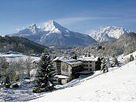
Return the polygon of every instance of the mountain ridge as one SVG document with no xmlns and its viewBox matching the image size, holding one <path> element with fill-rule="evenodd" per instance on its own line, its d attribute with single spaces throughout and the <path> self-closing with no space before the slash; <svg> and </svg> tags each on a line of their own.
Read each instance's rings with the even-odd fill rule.
<svg viewBox="0 0 136 102">
<path fill-rule="evenodd" d="M 71 48 L 79 46 L 87 46 L 93 43 L 94 43 L 98 42 L 96 41 L 88 35 L 82 34 L 83 33 L 74 32 L 62 26 L 56 22 L 54 21 L 49 21 L 51 22 L 47 22 L 44 27 L 38 28 L 35 24 L 12 35 L 15 36 L 19 36 L 24 37 L 28 39 L 43 45 L 48 46 L 53 46 L 57 48 Z"/>
<path fill-rule="evenodd" d="M 12 36 L 14 37 L 8 36 L 3 36 L 5 37 L 1 36 L 0 37 L 0 52 L 5 52 L 12 51 L 28 54 L 29 53 L 33 53 L 40 54 L 44 51 L 45 47 L 46 49 L 50 49 L 48 47 L 44 46 L 41 45 L 27 39 L 22 37 Z"/>
<path fill-rule="evenodd" d="M 114 41 L 118 39 L 119 39 L 119 38 L 121 35 L 129 33 L 129 31 L 121 27 L 112 26 L 109 26 L 102 28 L 96 31 L 91 32 L 89 35 L 97 41 L 100 42 Z"/>
</svg>

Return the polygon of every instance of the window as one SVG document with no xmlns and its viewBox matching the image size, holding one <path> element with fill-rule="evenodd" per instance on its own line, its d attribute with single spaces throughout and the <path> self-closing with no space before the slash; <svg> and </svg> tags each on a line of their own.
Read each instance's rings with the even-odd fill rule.
<svg viewBox="0 0 136 102">
<path fill-rule="evenodd" d="M 90 67 L 92 67 L 92 64 L 90 64 Z"/>
<path fill-rule="evenodd" d="M 68 72 L 68 65 L 63 65 L 62 67 L 62 71 L 67 72 Z"/>
<path fill-rule="evenodd" d="M 88 64 L 83 65 L 86 67 L 88 67 Z"/>
</svg>

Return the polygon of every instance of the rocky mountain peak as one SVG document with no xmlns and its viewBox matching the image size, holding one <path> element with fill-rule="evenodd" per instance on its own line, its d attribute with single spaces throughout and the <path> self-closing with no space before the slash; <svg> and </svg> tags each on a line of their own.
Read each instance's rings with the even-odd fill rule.
<svg viewBox="0 0 136 102">
<path fill-rule="evenodd" d="M 61 25 L 56 22 L 52 20 L 53 21 L 50 21 L 46 23 L 45 24 L 44 29 L 45 31 L 49 31 L 51 33 L 57 33 L 68 32 L 69 30 L 61 26 Z"/>
<path fill-rule="evenodd" d="M 102 28 L 96 31 L 91 32 L 89 35 L 93 38 L 99 42 L 112 41 L 118 39 L 121 35 L 126 34 L 129 32 L 129 31 L 121 27 L 112 26 L 108 26 L 103 28 Z"/>
</svg>

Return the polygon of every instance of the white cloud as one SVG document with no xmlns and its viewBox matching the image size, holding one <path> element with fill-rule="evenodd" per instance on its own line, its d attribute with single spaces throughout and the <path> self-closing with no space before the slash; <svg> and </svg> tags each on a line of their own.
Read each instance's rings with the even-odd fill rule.
<svg viewBox="0 0 136 102">
<path fill-rule="evenodd" d="M 77 23 L 84 21 L 98 20 L 103 19 L 119 19 L 116 17 L 71 17 L 67 18 L 61 18 L 54 20 L 63 25 L 69 25 Z"/>
<path fill-rule="evenodd" d="M 61 24 L 64 25 L 69 25 L 83 21 L 91 20 L 91 17 L 71 17 L 69 18 L 62 18 L 54 20 Z"/>
</svg>

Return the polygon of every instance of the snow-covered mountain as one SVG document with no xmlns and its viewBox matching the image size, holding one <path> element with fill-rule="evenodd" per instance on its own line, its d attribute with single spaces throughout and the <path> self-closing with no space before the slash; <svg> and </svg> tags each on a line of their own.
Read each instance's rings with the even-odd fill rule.
<svg viewBox="0 0 136 102">
<path fill-rule="evenodd" d="M 13 35 L 16 36 L 20 36 L 24 37 L 41 44 L 44 45 L 49 46 L 53 46 L 59 48 L 70 48 L 80 46 L 85 46 L 89 45 L 93 43 L 96 43 L 96 41 L 88 35 L 83 34 L 71 31 L 64 27 L 54 21 L 49 21 L 51 22 L 47 22 L 44 27 L 37 27 L 36 24 L 34 24 L 25 29 L 22 30 L 15 34 Z"/>
<path fill-rule="evenodd" d="M 26 28 L 21 30 L 14 34 L 11 35 L 13 36 L 17 36 L 24 37 L 35 42 L 39 43 L 39 41 L 42 35 L 46 34 L 47 32 L 36 26 L 38 25 L 35 24 L 34 24 L 30 25 L 30 26 Z"/>
<path fill-rule="evenodd" d="M 125 34 L 129 33 L 127 32 L 130 32 L 125 29 L 120 27 L 112 26 L 109 26 L 102 28 L 97 31 L 94 31 L 89 34 L 89 35 L 97 41 L 99 42 L 112 41 L 118 39 L 121 35 Z"/>
<path fill-rule="evenodd" d="M 65 33 L 69 33 L 69 30 L 67 28 L 63 27 L 59 24 L 54 21 L 51 21 L 44 24 L 46 25 L 43 27 L 44 32 L 45 31 L 51 33 L 59 33 L 57 34 Z"/>
<path fill-rule="evenodd" d="M 35 34 L 39 33 L 40 29 L 38 28 L 36 24 L 33 24 L 31 25 L 27 28 L 19 31 L 18 33 L 23 34 Z"/>
</svg>

